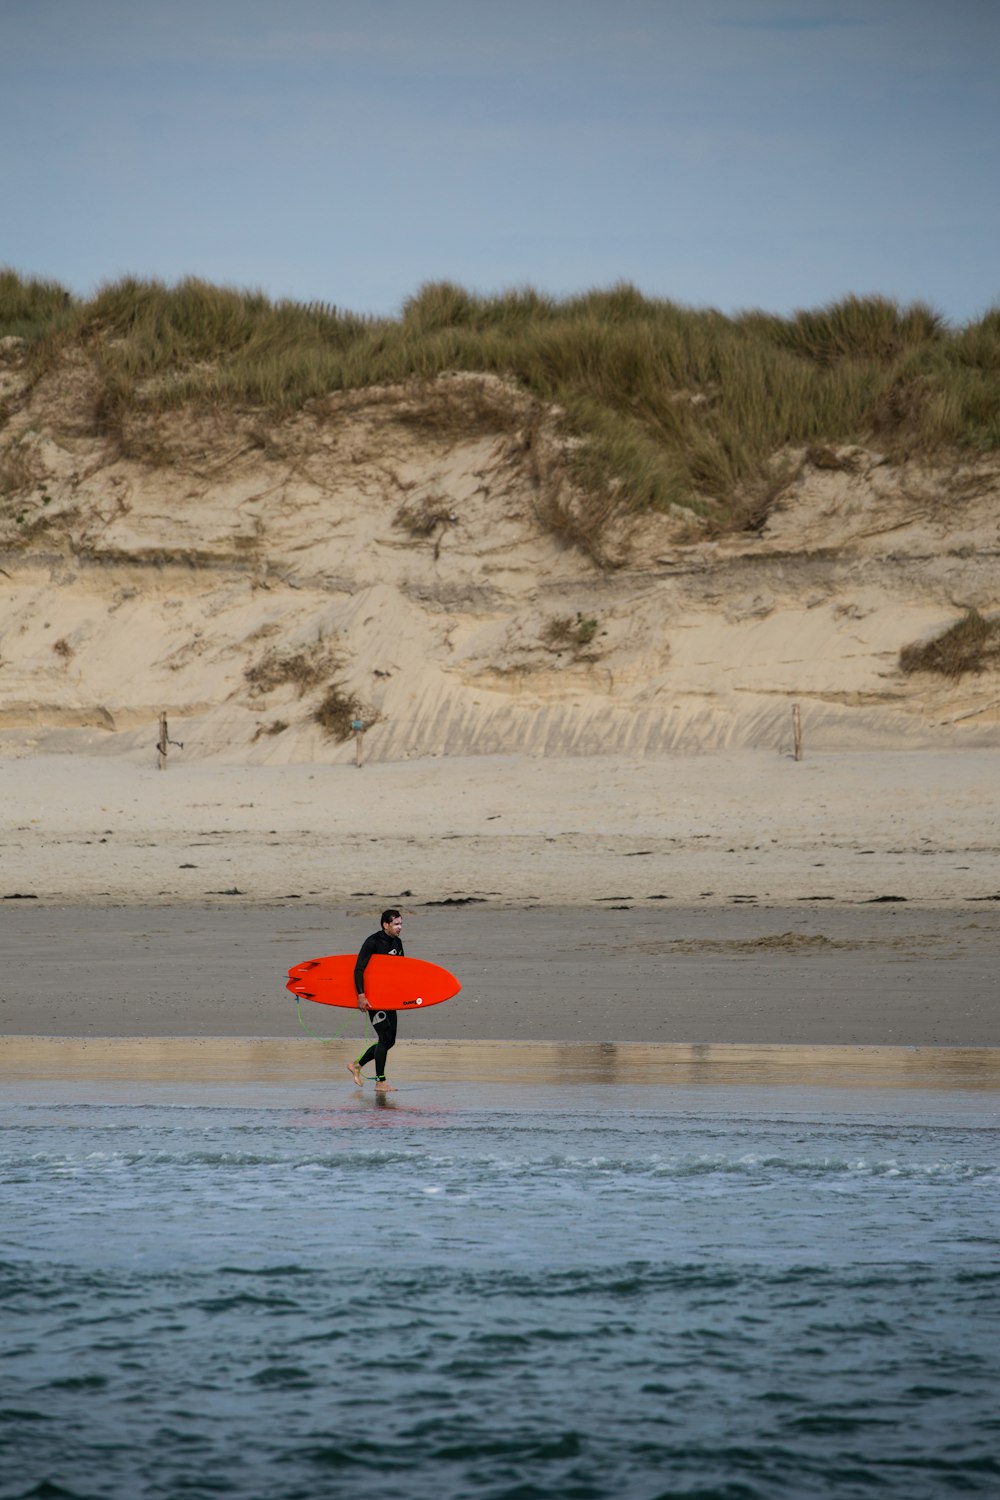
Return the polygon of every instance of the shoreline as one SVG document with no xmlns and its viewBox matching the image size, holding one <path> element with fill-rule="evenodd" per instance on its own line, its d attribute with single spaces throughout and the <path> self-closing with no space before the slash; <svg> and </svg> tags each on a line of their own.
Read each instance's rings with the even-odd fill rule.
<svg viewBox="0 0 1000 1500">
<path fill-rule="evenodd" d="M 394 1052 L 392 1078 L 400 1083 L 485 1083 L 560 1086 L 571 1084 L 688 1087 L 703 1086 L 929 1089 L 1000 1091 L 1000 1048 L 694 1045 L 617 1043 L 489 1042 L 428 1041 L 416 1039 Z M 8 1083 L 72 1082 L 317 1084 L 350 1098 L 357 1094 L 342 1065 L 352 1050 L 347 1042 L 321 1047 L 304 1039 L 209 1037 L 139 1038 L 21 1037 L 0 1037 L 0 1073 Z"/>
</svg>

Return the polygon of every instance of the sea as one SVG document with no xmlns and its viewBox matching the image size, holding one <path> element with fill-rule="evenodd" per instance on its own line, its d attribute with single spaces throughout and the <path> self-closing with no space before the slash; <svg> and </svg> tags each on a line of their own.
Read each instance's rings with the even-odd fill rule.
<svg viewBox="0 0 1000 1500">
<path fill-rule="evenodd" d="M 1000 1127 L 996 1094 L 986 1090 L 441 1083 L 414 1081 L 381 1098 L 343 1085 L 14 1082 L 0 1100 L 0 1289 L 0 1497 L 4 1500 L 211 1500 L 321 1500 L 325 1497 L 490 1500 L 915 1500 L 1000 1495 Z"/>
</svg>

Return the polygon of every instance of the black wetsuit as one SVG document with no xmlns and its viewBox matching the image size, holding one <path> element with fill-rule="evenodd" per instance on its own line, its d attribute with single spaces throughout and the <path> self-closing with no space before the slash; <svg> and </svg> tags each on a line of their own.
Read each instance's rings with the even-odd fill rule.
<svg viewBox="0 0 1000 1500">
<path fill-rule="evenodd" d="M 358 1067 L 362 1067 L 374 1059 L 377 1081 L 384 1081 L 387 1053 L 395 1043 L 398 1017 L 395 1010 L 369 1010 L 367 1014 L 378 1038 L 357 1061 Z M 404 956 L 403 944 L 399 938 L 389 936 L 383 929 L 367 938 L 358 954 L 354 975 L 356 994 L 364 994 L 364 973 L 370 958 L 377 954 L 393 956 Z"/>
</svg>

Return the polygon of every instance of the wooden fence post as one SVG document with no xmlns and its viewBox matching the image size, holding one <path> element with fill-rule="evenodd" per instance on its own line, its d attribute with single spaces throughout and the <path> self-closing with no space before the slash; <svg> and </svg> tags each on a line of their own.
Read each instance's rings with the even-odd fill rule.
<svg viewBox="0 0 1000 1500">
<path fill-rule="evenodd" d="M 793 724 L 794 756 L 795 761 L 800 761 L 802 758 L 802 738 L 800 706 L 797 702 L 792 709 Z"/>
<path fill-rule="evenodd" d="M 168 747 L 171 744 L 183 749 L 183 742 L 174 741 L 169 739 L 167 718 L 166 712 L 161 712 L 159 716 L 159 727 L 157 744 L 158 758 L 158 770 L 166 770 Z"/>
</svg>

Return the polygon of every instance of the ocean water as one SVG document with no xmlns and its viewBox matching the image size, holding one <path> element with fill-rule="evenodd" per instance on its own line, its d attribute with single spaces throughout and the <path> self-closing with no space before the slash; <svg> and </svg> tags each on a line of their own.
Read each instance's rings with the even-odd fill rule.
<svg viewBox="0 0 1000 1500">
<path fill-rule="evenodd" d="M 0 1272 L 4 1334 L 0 1359 L 0 1498 L 244 1497 L 264 1500 L 473 1497 L 477 1500 L 758 1500 L 900 1496 L 900 1500 L 1000 1494 L 1000 1133 L 995 1094 L 627 1086 L 409 1086 L 381 1101 L 347 1087 L 14 1084 L 0 1106 Z"/>
</svg>

